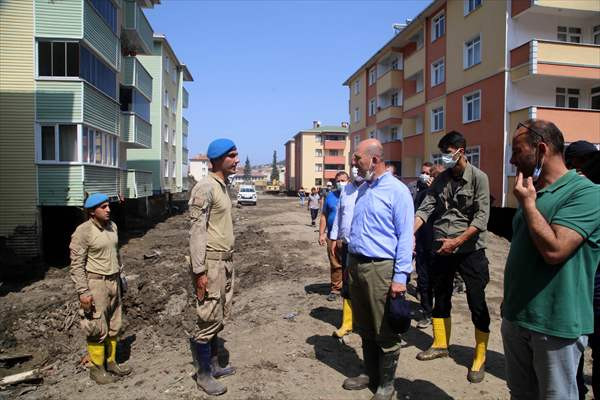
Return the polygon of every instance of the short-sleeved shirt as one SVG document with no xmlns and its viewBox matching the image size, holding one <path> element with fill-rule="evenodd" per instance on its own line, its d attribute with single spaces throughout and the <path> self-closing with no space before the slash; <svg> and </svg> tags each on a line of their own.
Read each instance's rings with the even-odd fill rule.
<svg viewBox="0 0 600 400">
<path fill-rule="evenodd" d="M 461 177 L 454 177 L 451 169 L 447 169 L 436 178 L 419 207 L 415 215 L 425 222 L 433 215 L 435 219 L 433 223 L 433 230 L 434 244 L 442 244 L 436 239 L 454 238 L 459 236 L 471 226 L 476 227 L 479 231 L 457 249 L 457 253 L 469 253 L 486 247 L 487 226 L 490 213 L 490 200 L 489 181 L 487 175 L 482 171 L 468 163 Z"/>
<path fill-rule="evenodd" d="M 326 218 L 326 224 L 327 232 L 331 232 L 332 226 L 335 219 L 337 206 L 339 201 L 340 195 L 340 191 L 335 190 L 329 193 L 325 199 L 322 211 Z"/>
<path fill-rule="evenodd" d="M 594 276 L 600 260 L 600 187 L 571 170 L 547 187 L 537 192 L 536 207 L 549 224 L 561 225 L 575 231 L 584 238 L 584 242 L 562 263 L 557 265 L 550 265 L 545 262 L 531 238 L 529 229 L 522 210 L 518 209 L 513 220 L 513 236 L 505 270 L 504 287 L 503 318 L 532 331 L 563 338 L 573 339 L 594 331 L 594 316 L 592 302 L 594 287 Z"/>
<path fill-rule="evenodd" d="M 319 209 L 320 207 L 320 195 L 318 194 L 311 194 L 308 196 L 309 202 L 309 208 L 314 209 Z"/>
</svg>

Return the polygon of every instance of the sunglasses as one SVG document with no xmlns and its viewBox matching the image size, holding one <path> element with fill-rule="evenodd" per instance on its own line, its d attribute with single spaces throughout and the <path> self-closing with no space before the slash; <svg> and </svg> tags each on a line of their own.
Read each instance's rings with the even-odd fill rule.
<svg viewBox="0 0 600 400">
<path fill-rule="evenodd" d="M 541 142 L 545 143 L 544 136 L 532 128 L 527 126 L 522 123 L 518 123 L 517 128 L 517 130 L 522 127 L 538 136 L 540 138 Z"/>
</svg>

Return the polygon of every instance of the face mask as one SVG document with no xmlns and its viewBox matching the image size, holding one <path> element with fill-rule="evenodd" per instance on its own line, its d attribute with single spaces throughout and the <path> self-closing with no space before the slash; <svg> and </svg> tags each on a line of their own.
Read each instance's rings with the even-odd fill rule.
<svg viewBox="0 0 600 400">
<path fill-rule="evenodd" d="M 347 182 L 337 182 L 336 184 L 336 188 L 338 191 L 342 191 L 347 184 Z"/>
<path fill-rule="evenodd" d="M 443 154 L 442 157 L 442 162 L 445 168 L 450 169 L 454 167 L 457 164 L 458 160 L 454 160 L 454 156 L 461 150 L 457 150 L 455 153 L 451 154 Z"/>
<path fill-rule="evenodd" d="M 369 168 L 366 172 L 364 178 L 367 181 L 371 181 L 373 178 L 374 174 L 374 170 L 370 169 L 372 168 L 372 160 L 371 160 Z"/>
<path fill-rule="evenodd" d="M 543 165 L 543 159 L 542 159 L 537 162 L 532 174 L 532 178 L 533 182 L 536 182 L 539 178 L 541 174 Z"/>
<path fill-rule="evenodd" d="M 430 175 L 424 173 L 420 175 L 418 179 L 419 179 L 420 182 L 425 184 L 429 181 L 430 177 Z"/>
<path fill-rule="evenodd" d="M 352 179 L 359 184 L 363 182 L 364 178 L 358 174 L 358 169 L 355 165 L 351 170 Z"/>
</svg>

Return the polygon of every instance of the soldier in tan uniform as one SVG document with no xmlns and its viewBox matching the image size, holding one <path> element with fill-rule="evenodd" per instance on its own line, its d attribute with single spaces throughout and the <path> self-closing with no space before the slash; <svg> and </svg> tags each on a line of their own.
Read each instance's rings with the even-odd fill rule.
<svg viewBox="0 0 600 400">
<path fill-rule="evenodd" d="M 95 193 L 87 198 L 84 206 L 89 216 L 88 220 L 77 227 L 72 236 L 70 247 L 70 255 L 71 259 L 70 274 L 79 296 L 80 306 L 81 327 L 87 338 L 87 347 L 92 365 L 89 371 L 91 379 L 99 384 L 114 383 L 118 376 L 125 376 L 132 371 L 128 368 L 117 364 L 116 359 L 117 336 L 121 327 L 121 295 L 120 278 L 121 266 L 118 248 L 118 233 L 116 224 L 110 220 L 110 209 L 107 195 Z"/>
<path fill-rule="evenodd" d="M 212 165 L 212 172 L 196 184 L 192 191 L 189 203 L 191 220 L 190 239 L 191 267 L 196 296 L 197 327 L 190 341 L 191 350 L 197 371 L 196 380 L 198 387 L 211 395 L 220 395 L 226 392 L 227 388 L 215 379 L 236 373 L 233 367 L 220 367 L 217 334 L 223 329 L 224 321 L 230 314 L 234 280 L 233 257 L 234 238 L 231 211 L 232 206 L 227 187 L 228 177 L 234 174 L 239 160 L 236 146 L 230 139 L 217 139 L 210 144 L 207 153 Z"/>
</svg>

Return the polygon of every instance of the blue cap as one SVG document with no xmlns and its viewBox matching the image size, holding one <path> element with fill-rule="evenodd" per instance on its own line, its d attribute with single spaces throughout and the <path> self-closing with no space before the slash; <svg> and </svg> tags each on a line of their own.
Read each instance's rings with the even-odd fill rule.
<svg viewBox="0 0 600 400">
<path fill-rule="evenodd" d="M 207 152 L 207 157 L 210 159 L 217 159 L 223 156 L 236 147 L 233 141 L 229 139 L 224 138 L 220 138 L 215 140 L 210 143 Z"/>
<path fill-rule="evenodd" d="M 89 209 L 91 209 L 105 202 L 109 201 L 109 199 L 107 195 L 100 193 L 92 193 L 86 200 L 84 206 L 84 208 Z"/>
</svg>

